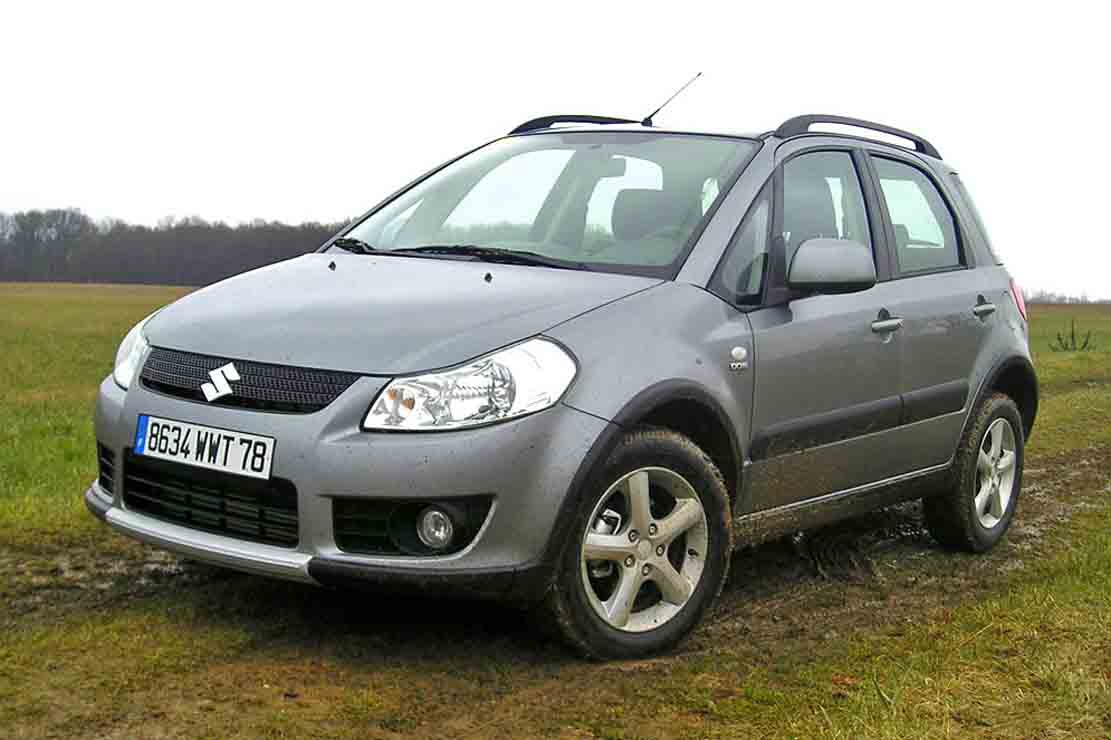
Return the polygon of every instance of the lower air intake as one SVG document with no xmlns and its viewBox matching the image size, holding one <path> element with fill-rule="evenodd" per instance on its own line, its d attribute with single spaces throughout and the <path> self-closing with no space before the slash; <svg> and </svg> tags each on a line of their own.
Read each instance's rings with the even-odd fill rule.
<svg viewBox="0 0 1111 740">
<path fill-rule="evenodd" d="M 128 452 L 125 457 L 123 502 L 128 509 L 159 519 L 194 529 L 260 543 L 292 548 L 298 544 L 298 509 L 296 489 L 291 482 L 280 479 L 266 481 L 250 479 L 137 456 Z"/>
</svg>

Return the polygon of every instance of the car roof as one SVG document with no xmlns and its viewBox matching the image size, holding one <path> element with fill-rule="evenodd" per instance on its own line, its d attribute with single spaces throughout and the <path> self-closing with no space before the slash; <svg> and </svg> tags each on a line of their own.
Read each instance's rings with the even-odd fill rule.
<svg viewBox="0 0 1111 740">
<path fill-rule="evenodd" d="M 823 114 L 808 114 L 787 119 L 774 130 L 758 133 L 659 128 L 627 119 L 588 115 L 563 115 L 547 116 L 526 121 L 511 131 L 510 136 L 521 136 L 544 133 L 569 133 L 606 131 L 674 135 L 716 136 L 749 140 L 771 140 L 782 141 L 804 136 L 814 136 L 876 143 L 911 151 L 917 154 L 941 162 L 941 157 L 934 145 L 919 135 L 884 124 L 837 115 Z M 910 145 L 899 144 L 885 139 L 828 131 L 810 131 L 814 124 L 830 124 L 861 129 L 904 140 Z"/>
<path fill-rule="evenodd" d="M 523 136 L 554 133 L 577 133 L 620 132 L 625 133 L 710 136 L 755 140 L 768 137 L 771 132 L 756 133 L 752 132 L 717 131 L 694 129 L 665 128 L 656 126 L 648 127 L 637 124 L 620 125 L 576 125 L 556 126 L 516 133 L 510 132 L 510 136 Z"/>
</svg>

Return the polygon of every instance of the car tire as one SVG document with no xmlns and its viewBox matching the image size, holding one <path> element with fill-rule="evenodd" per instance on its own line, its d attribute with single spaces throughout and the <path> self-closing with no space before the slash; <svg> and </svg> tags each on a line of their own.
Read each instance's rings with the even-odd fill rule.
<svg viewBox="0 0 1111 740">
<path fill-rule="evenodd" d="M 1008 396 L 996 393 L 985 399 L 975 413 L 975 417 L 964 433 L 954 461 L 947 490 L 941 494 L 924 499 L 923 505 L 926 527 L 937 542 L 950 549 L 980 553 L 991 549 L 1005 534 L 1013 520 L 1021 486 L 1024 458 L 1024 434 L 1021 416 L 1016 405 Z"/>
<path fill-rule="evenodd" d="M 721 591 L 727 577 L 733 541 L 728 494 L 721 473 L 708 456 L 688 438 L 673 431 L 653 428 L 625 433 L 603 463 L 587 477 L 569 535 L 557 563 L 554 580 L 541 610 L 542 618 L 572 647 L 590 659 L 624 659 L 646 657 L 674 647 L 694 629 Z"/>
</svg>

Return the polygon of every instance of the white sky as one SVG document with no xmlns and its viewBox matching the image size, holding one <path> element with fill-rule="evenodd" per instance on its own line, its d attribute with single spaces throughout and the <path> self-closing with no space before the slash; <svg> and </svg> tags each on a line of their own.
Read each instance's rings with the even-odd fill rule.
<svg viewBox="0 0 1111 740">
<path fill-rule="evenodd" d="M 1111 158 L 1100 140 L 1108 117 L 1109 16 L 1100 3 L 849 2 L 683 3 L 629 2 L 397 3 L 13 2 L 0 8 L 0 211 L 74 205 L 90 214 L 152 224 L 165 215 L 197 215 L 213 220 L 333 221 L 358 214 L 413 176 L 538 114 L 577 112 L 643 117 L 697 70 L 705 75 L 655 120 L 659 126 L 761 132 L 800 112 L 838 113 L 882 121 L 926 135 L 959 171 L 975 197 L 998 249 L 1023 286 L 1111 298 Z"/>
</svg>

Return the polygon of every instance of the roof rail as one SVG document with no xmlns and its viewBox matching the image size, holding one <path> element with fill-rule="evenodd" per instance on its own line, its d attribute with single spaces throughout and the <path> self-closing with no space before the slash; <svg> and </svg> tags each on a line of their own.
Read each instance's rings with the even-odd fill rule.
<svg viewBox="0 0 1111 740">
<path fill-rule="evenodd" d="M 623 124 L 630 123 L 637 124 L 641 122 L 630 119 L 591 115 L 565 114 L 546 116 L 533 119 L 521 124 L 511 131 L 510 135 L 518 134 L 551 127 L 554 123 L 580 123 L 603 124 Z"/>
<path fill-rule="evenodd" d="M 881 124 L 860 119 L 835 115 L 815 114 L 796 116 L 784 122 L 775 130 L 775 135 L 780 138 L 787 138 L 808 133 L 811 126 L 816 123 L 830 123 L 851 126 L 875 131 L 902 138 L 912 142 L 916 151 L 941 160 L 940 155 L 935 147 L 927 140 L 915 134 L 899 129 Z"/>
</svg>

